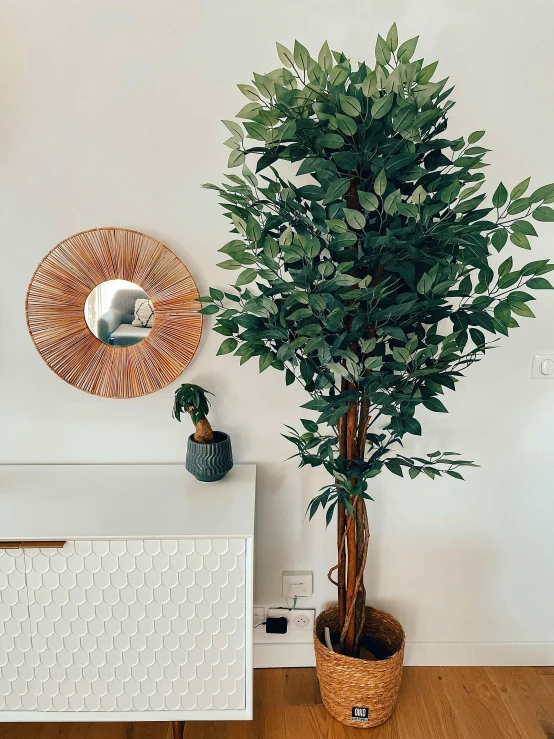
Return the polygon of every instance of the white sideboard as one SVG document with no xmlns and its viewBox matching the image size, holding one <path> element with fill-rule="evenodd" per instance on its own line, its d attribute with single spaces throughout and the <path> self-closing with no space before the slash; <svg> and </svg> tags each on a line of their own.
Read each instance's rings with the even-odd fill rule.
<svg viewBox="0 0 554 739">
<path fill-rule="evenodd" d="M 179 465 L 0 465 L 0 721 L 161 721 L 250 719 L 252 714 L 252 555 L 254 527 L 255 466 L 238 464 L 220 483 L 200 484 Z"/>
</svg>

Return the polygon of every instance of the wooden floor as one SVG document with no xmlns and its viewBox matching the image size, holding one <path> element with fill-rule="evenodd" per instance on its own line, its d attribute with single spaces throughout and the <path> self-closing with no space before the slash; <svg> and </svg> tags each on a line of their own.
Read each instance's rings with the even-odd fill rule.
<svg viewBox="0 0 554 739">
<path fill-rule="evenodd" d="M 250 722 L 189 722 L 185 729 L 185 739 L 342 739 L 365 736 L 372 739 L 554 739 L 554 668 L 420 668 L 405 668 L 397 711 L 387 723 L 368 732 L 344 727 L 329 716 L 322 705 L 314 670 L 309 668 L 256 670 L 254 720 Z M 73 724 L 0 724 L 0 739 L 168 739 L 168 723 L 131 723 Z"/>
</svg>

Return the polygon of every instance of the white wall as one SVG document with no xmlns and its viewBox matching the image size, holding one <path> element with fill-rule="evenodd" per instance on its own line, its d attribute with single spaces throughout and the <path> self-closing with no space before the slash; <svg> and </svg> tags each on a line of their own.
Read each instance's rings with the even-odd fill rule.
<svg viewBox="0 0 554 739">
<path fill-rule="evenodd" d="M 145 231 L 165 243 L 184 259 L 203 293 L 208 285 L 223 286 L 229 274 L 214 267 L 228 232 L 213 192 L 201 190 L 200 183 L 220 180 L 226 164 L 225 131 L 219 119 L 232 117 L 244 101 L 234 85 L 277 66 L 275 40 L 291 45 L 296 35 L 316 53 L 324 38 L 356 59 L 372 60 L 374 39 L 396 19 L 403 39 L 421 33 L 420 51 L 455 82 L 457 104 L 450 116 L 454 136 L 484 127 L 491 148 L 489 176 L 510 186 L 532 173 L 536 185 L 554 180 L 552 86 L 554 6 L 541 0 L 469 0 L 458 2 L 391 0 L 387 3 L 319 0 L 232 0 L 23 0 L 0 0 L 0 147 L 2 287 L 0 291 L 0 457 L 2 462 L 182 462 L 188 428 L 171 420 L 172 386 L 143 399 L 119 401 L 95 398 L 66 385 L 47 368 L 28 337 L 23 309 L 27 284 L 42 255 L 63 238 L 86 228 L 114 225 Z M 530 381 L 531 354 L 554 351 L 554 293 L 543 292 L 536 315 L 481 364 L 472 368 L 456 393 L 447 396 L 450 415 L 422 414 L 425 438 L 412 444 L 414 452 L 455 449 L 483 466 L 468 473 L 466 483 L 421 479 L 410 482 L 385 474 L 376 479 L 369 511 L 372 533 L 367 582 L 370 601 L 391 609 L 404 622 L 412 647 L 411 661 L 541 661 L 554 658 L 553 555 L 554 383 Z M 323 520 L 303 522 L 306 504 L 326 478 L 318 471 L 299 474 L 294 461 L 283 462 L 293 449 L 280 436 L 282 424 L 299 422 L 302 388 L 285 388 L 282 374 L 270 370 L 259 376 L 254 361 L 240 368 L 235 358 L 214 358 L 221 337 L 206 330 L 199 351 L 181 380 L 196 381 L 215 392 L 212 420 L 232 435 L 236 459 L 259 464 L 257 602 L 279 603 L 281 569 L 314 569 L 316 607 L 334 597 L 325 575 L 333 560 L 334 531 L 325 531 Z M 549 257 L 554 251 L 554 231 L 543 228 L 532 258 Z"/>
</svg>

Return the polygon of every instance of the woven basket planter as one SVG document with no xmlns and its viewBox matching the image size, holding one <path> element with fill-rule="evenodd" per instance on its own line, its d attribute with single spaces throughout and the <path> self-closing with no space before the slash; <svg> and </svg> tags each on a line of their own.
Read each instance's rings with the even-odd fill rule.
<svg viewBox="0 0 554 739">
<path fill-rule="evenodd" d="M 336 606 L 320 612 L 314 627 L 314 639 L 317 673 L 323 702 L 328 712 L 343 725 L 359 728 L 370 728 L 382 724 L 392 715 L 397 699 L 402 675 L 405 635 L 401 624 L 387 612 L 366 606 L 364 635 L 380 642 L 392 656 L 379 661 L 371 661 L 344 656 L 329 650 L 324 644 L 324 628 L 329 627 L 331 633 L 339 631 L 338 610 Z"/>
</svg>

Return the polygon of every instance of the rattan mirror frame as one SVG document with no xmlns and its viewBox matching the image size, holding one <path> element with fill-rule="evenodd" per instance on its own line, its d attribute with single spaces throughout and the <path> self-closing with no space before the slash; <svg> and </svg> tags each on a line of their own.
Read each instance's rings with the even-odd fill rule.
<svg viewBox="0 0 554 739">
<path fill-rule="evenodd" d="M 173 382 L 191 361 L 200 341 L 202 326 L 197 287 L 187 268 L 172 251 L 155 239 L 137 231 L 121 228 L 97 228 L 78 233 L 61 242 L 46 255 L 34 273 L 27 292 L 26 311 L 29 332 L 38 351 L 48 366 L 62 379 L 76 388 L 94 395 L 110 398 L 132 398 L 152 393 Z M 103 281 L 122 279 L 138 284 L 152 300 L 155 312 L 154 325 L 147 338 L 132 346 L 116 347 L 105 344 L 93 335 L 85 322 L 84 305 L 91 290 Z"/>
</svg>

